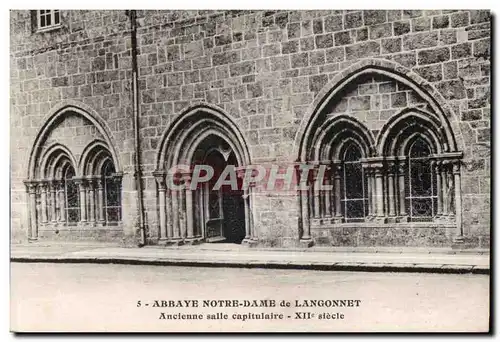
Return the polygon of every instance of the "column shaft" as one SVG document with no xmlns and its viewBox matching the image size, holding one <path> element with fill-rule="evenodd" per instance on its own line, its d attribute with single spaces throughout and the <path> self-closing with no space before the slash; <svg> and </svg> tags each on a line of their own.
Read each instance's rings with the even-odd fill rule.
<svg viewBox="0 0 500 342">
<path fill-rule="evenodd" d="M 36 185 L 31 184 L 27 187 L 29 187 L 29 202 L 30 220 L 29 239 L 32 240 L 36 240 L 38 237 L 37 213 L 36 202 Z"/>
<path fill-rule="evenodd" d="M 192 191 L 190 188 L 190 184 L 188 183 L 187 182 L 185 191 L 186 209 L 186 216 L 187 234 L 187 238 L 190 239 L 194 238 L 194 221 L 193 200 L 193 196 Z"/>
<path fill-rule="evenodd" d="M 166 219 L 166 203 L 165 188 L 160 188 L 159 191 L 159 221 L 159 240 L 163 240 L 167 238 Z"/>
<path fill-rule="evenodd" d="M 311 185 L 313 186 L 313 192 L 314 196 L 313 203 L 313 212 L 314 218 L 319 218 L 320 216 L 320 198 L 319 183 L 316 179 Z"/>
<path fill-rule="evenodd" d="M 187 232 L 186 211 L 186 201 L 185 190 L 179 190 L 178 193 L 178 208 L 180 215 L 179 219 L 180 229 L 180 237 L 184 239 L 185 238 L 187 237 Z"/>
<path fill-rule="evenodd" d="M 342 217 L 341 198 L 341 179 L 340 175 L 336 175 L 334 180 L 335 200 L 335 216 L 338 217 Z"/>
<path fill-rule="evenodd" d="M 179 206 L 179 201 L 178 199 L 179 195 L 179 191 L 177 190 L 172 190 L 171 195 L 172 193 L 172 205 L 173 227 L 173 238 L 176 239 L 180 239 L 181 235 L 180 230 L 179 217 L 179 213 L 181 209 Z"/>
<path fill-rule="evenodd" d="M 456 227 L 457 227 L 456 234 L 456 238 L 463 238 L 462 219 L 462 209 L 461 188 L 461 184 L 460 165 L 458 162 L 453 167 L 455 191 L 455 205 Z"/>
<path fill-rule="evenodd" d="M 436 162 L 434 172 L 434 176 L 436 177 L 437 193 L 437 216 L 441 216 L 443 212 L 443 191 L 442 189 L 443 185 L 440 173 L 440 162 Z"/>
<path fill-rule="evenodd" d="M 302 216 L 302 238 L 303 240 L 307 240 L 311 239 L 310 231 L 309 212 L 309 191 L 300 191 L 301 200 L 302 206 L 301 204 Z"/>
<path fill-rule="evenodd" d="M 377 216 L 379 217 L 383 217 L 384 215 L 384 207 L 383 200 L 384 202 L 383 189 L 383 182 L 381 170 L 377 170 L 376 173 L 375 177 L 376 189 L 376 208 Z"/>
<path fill-rule="evenodd" d="M 101 223 L 105 221 L 105 205 L 104 190 L 103 186 L 102 181 L 98 180 L 98 187 L 97 192 L 98 196 L 97 197 L 98 215 L 98 219 Z"/>
<path fill-rule="evenodd" d="M 53 223 L 57 222 L 57 216 L 56 212 L 57 204 L 57 199 L 56 184 L 52 183 L 51 186 L 51 220 Z"/>
<path fill-rule="evenodd" d="M 46 184 L 42 184 L 41 187 L 41 222 L 43 223 L 47 223 L 48 220 L 47 215 L 47 186 Z"/>
<path fill-rule="evenodd" d="M 166 235 L 167 239 L 171 239 L 173 236 L 173 222 L 172 215 L 173 211 L 172 210 L 172 195 L 171 190 L 167 188 L 166 191 L 165 195 L 166 223 Z"/>
<path fill-rule="evenodd" d="M 371 193 L 372 199 L 371 197 L 372 214 L 373 216 L 377 216 L 377 191 L 376 187 L 375 174 L 373 169 L 372 168 L 370 177 L 371 179 L 371 184 L 372 188 Z"/>
<path fill-rule="evenodd" d="M 388 174 L 388 196 L 389 212 L 389 216 L 395 216 L 395 205 L 394 186 L 394 175 L 395 174 L 392 173 Z"/>
<path fill-rule="evenodd" d="M 398 172 L 399 183 L 398 187 L 399 193 L 399 216 L 405 216 L 407 215 L 406 211 L 405 200 L 405 173 L 404 164 L 400 164 Z"/>
<path fill-rule="evenodd" d="M 372 216 L 373 214 L 372 205 L 373 201 L 372 196 L 372 183 L 371 172 L 367 168 L 365 172 L 366 173 L 367 179 L 367 188 L 368 208 L 368 216 Z"/>
<path fill-rule="evenodd" d="M 249 193 L 248 189 L 244 189 L 244 195 L 243 193 L 244 203 L 245 223 L 245 239 L 249 239 L 251 238 L 250 227 L 249 206 Z"/>
<path fill-rule="evenodd" d="M 65 222 L 66 220 L 66 209 L 65 196 L 64 189 L 60 189 L 59 192 L 59 213 L 60 211 L 59 220 L 61 222 Z"/>
<path fill-rule="evenodd" d="M 333 216 L 332 215 L 331 200 L 330 202 L 331 196 L 331 191 L 332 190 L 328 189 L 324 191 L 324 199 L 325 209 L 324 216 L 329 217 Z M 331 182 L 329 177 L 328 176 L 325 180 L 325 185 L 329 187 Z"/>
<path fill-rule="evenodd" d="M 444 165 L 441 169 L 441 179 L 442 189 L 441 189 L 443 201 L 442 213 L 443 217 L 448 215 L 448 199 L 447 201 L 448 195 L 448 190 L 449 192 L 448 185 L 447 173 L 446 169 L 447 167 L 448 166 Z"/>
<path fill-rule="evenodd" d="M 87 220 L 86 201 L 86 191 L 85 186 L 82 181 L 79 183 L 80 201 L 80 207 L 81 217 L 80 221 L 82 222 L 86 222 Z"/>
<path fill-rule="evenodd" d="M 89 183 L 89 189 L 88 193 L 89 197 L 89 221 L 91 222 L 95 222 L 95 198 L 94 185 L 93 183 Z"/>
</svg>

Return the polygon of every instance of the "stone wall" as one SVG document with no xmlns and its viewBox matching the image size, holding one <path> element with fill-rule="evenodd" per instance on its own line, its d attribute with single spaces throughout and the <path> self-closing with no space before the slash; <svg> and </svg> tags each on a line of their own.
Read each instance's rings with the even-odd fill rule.
<svg viewBox="0 0 500 342">
<path fill-rule="evenodd" d="M 159 141 L 174 118 L 196 104 L 206 103 L 218 106 L 237 123 L 249 146 L 252 162 L 276 162 L 285 165 L 296 160 L 297 133 L 306 116 L 311 115 L 316 97 L 343 70 L 364 58 L 382 59 L 394 62 L 409 73 L 420 76 L 432 87 L 440 92 L 452 114 L 449 119 L 456 133 L 458 146 L 464 153 L 462 175 L 464 230 L 472 245 L 485 247 L 489 245 L 490 213 L 490 16 L 489 11 L 394 10 L 358 11 L 196 11 L 138 11 L 138 28 L 141 147 L 149 237 L 153 243 L 157 236 L 157 190 L 153 174 Z M 59 103 L 71 100 L 83 103 L 99 114 L 108 125 L 124 171 L 132 176 L 133 138 L 130 81 L 131 58 L 128 19 L 124 11 L 63 11 L 63 28 L 45 33 L 32 33 L 30 11 L 11 11 L 11 73 L 12 231 L 14 240 L 25 236 L 25 190 L 21 181 L 25 178 L 31 144 L 44 118 Z M 347 101 L 352 114 L 364 120 L 375 133 L 389 116 L 410 103 L 421 101 L 412 92 L 390 79 L 361 79 L 340 102 Z M 283 199 L 268 197 L 257 202 L 255 219 L 265 244 L 279 246 L 295 241 L 298 233 L 296 198 L 292 196 Z M 130 180 L 124 191 L 135 194 Z M 124 212 L 133 216 L 134 211 L 125 206 Z M 125 221 L 134 221 L 136 217 L 128 217 Z"/>
</svg>

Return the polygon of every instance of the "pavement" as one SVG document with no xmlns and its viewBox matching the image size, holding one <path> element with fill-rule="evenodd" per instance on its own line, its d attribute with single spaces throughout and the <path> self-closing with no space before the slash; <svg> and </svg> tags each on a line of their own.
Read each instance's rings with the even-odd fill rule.
<svg viewBox="0 0 500 342">
<path fill-rule="evenodd" d="M 140 264 L 149 265 L 215 267 L 263 268 L 286 269 L 305 269 L 337 271 L 404 272 L 490 274 L 490 255 L 488 250 L 456 250 L 449 248 L 387 248 L 377 247 L 365 248 L 319 247 L 289 249 L 263 248 L 249 248 L 245 246 L 232 244 L 210 244 L 162 247 L 152 246 L 128 248 L 113 244 L 98 244 L 36 242 L 28 244 L 11 244 L 11 262 L 86 263 Z"/>
<path fill-rule="evenodd" d="M 137 247 L 133 248 L 107 244 L 49 243 L 11 244 L 11 262 L 91 263 L 138 264 L 184 266 L 261 268 L 292 269 L 307 269 L 341 271 L 396 272 L 465 273 L 490 274 L 490 255 L 488 250 L 455 250 L 448 248 L 357 248 L 316 247 L 299 249 L 249 248 L 241 245 L 229 244 L 207 244 L 192 246 L 161 247 L 157 246 Z"/>
</svg>

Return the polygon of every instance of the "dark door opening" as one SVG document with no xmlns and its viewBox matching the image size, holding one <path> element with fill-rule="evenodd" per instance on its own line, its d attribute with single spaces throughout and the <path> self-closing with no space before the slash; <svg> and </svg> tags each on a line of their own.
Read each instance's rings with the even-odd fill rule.
<svg viewBox="0 0 500 342">
<path fill-rule="evenodd" d="M 211 166 L 214 170 L 214 177 L 197 190 L 200 191 L 199 198 L 195 206 L 197 211 L 196 216 L 200 221 L 202 231 L 206 242 L 212 242 L 241 243 L 245 236 L 245 215 L 243 193 L 241 189 L 241 180 L 238 179 L 238 189 L 232 189 L 230 185 L 224 185 L 218 189 L 215 186 L 219 177 L 228 165 L 236 168 L 238 163 L 234 154 L 225 143 L 218 142 L 217 147 L 213 147 L 204 153 L 203 163 Z"/>
</svg>

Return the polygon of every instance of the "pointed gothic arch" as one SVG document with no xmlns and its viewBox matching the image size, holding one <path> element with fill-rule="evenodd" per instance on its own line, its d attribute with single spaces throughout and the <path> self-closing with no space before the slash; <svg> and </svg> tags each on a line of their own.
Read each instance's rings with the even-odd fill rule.
<svg viewBox="0 0 500 342">
<path fill-rule="evenodd" d="M 208 233 L 215 229 L 222 230 L 221 226 L 214 227 L 209 225 L 217 221 L 219 225 L 223 225 L 223 218 L 214 218 L 206 214 L 208 202 L 213 194 L 203 185 L 201 189 L 191 189 L 187 186 L 185 191 L 174 191 L 168 188 L 168 172 L 179 165 L 185 165 L 180 182 L 190 185 L 193 168 L 197 163 L 204 162 L 196 157 L 204 154 L 199 151 L 218 150 L 226 163 L 230 161 L 226 156 L 233 155 L 235 167 L 240 169 L 250 164 L 250 153 L 244 137 L 237 125 L 226 113 L 216 106 L 201 103 L 188 108 L 175 119 L 163 135 L 158 148 L 156 162 L 157 169 L 154 173 L 158 186 L 159 243 L 183 243 L 181 241 L 208 240 L 216 238 Z M 243 198 L 244 214 L 244 241 L 249 241 L 256 237 L 252 229 L 250 190 L 244 190 L 239 196 Z M 186 217 L 184 221 L 179 216 Z"/>
<path fill-rule="evenodd" d="M 294 141 L 294 150 L 293 155 L 296 156 L 298 161 L 305 161 L 313 137 L 318 126 L 317 119 L 331 100 L 340 94 L 344 88 L 348 86 L 364 75 L 373 74 L 381 75 L 400 82 L 414 91 L 428 103 L 431 108 L 433 113 L 441 124 L 444 133 L 449 143 L 447 152 L 455 152 L 463 149 L 464 144 L 458 123 L 458 119 L 456 115 L 449 107 L 441 94 L 435 87 L 420 76 L 410 70 L 399 64 L 389 60 L 372 58 L 370 59 L 363 59 L 340 72 L 321 89 L 310 106 L 302 120 Z"/>
<path fill-rule="evenodd" d="M 82 103 L 73 101 L 66 101 L 57 105 L 51 109 L 50 113 L 46 115 L 42 121 L 43 123 L 35 137 L 30 151 L 29 158 L 27 176 L 28 180 L 36 179 L 37 169 L 45 141 L 51 132 L 64 117 L 70 113 L 82 117 L 92 123 L 102 136 L 108 147 L 113 158 L 117 170 L 121 170 L 121 165 L 117 154 L 115 150 L 111 132 L 104 120 L 100 117 L 98 113 L 90 107 Z"/>
<path fill-rule="evenodd" d="M 432 153 L 426 159 L 429 163 L 427 169 L 432 170 L 434 179 L 438 179 L 437 194 L 433 194 L 432 202 L 444 207 L 445 197 L 452 198 L 449 203 L 454 202 L 455 212 L 448 210 L 434 211 L 431 218 L 433 222 L 456 223 L 456 236 L 462 235 L 461 220 L 460 161 L 464 144 L 457 118 L 440 93 L 428 82 L 408 69 L 392 61 L 371 58 L 354 63 L 336 75 L 319 92 L 302 120 L 294 140 L 294 155 L 298 162 L 318 165 L 325 164 L 333 170 L 332 175 L 326 181 L 334 184 L 332 191 L 326 191 L 322 194 L 314 189 L 314 184 L 309 184 L 313 190 L 306 193 L 300 192 L 301 238 L 309 246 L 311 242 L 310 226 L 330 222 L 335 224 L 345 222 L 345 214 L 341 211 L 340 200 L 342 192 L 342 179 L 346 178 L 344 163 L 341 157 L 343 147 L 348 143 L 355 143 L 362 153 L 363 157 L 360 161 L 367 176 L 368 210 L 364 221 L 391 222 L 405 222 L 412 219 L 408 215 L 405 205 L 407 198 L 407 186 L 413 170 L 406 167 L 408 161 L 413 157 L 410 152 L 415 140 L 419 139 L 429 147 Z M 423 102 L 424 106 L 406 108 L 394 115 L 379 129 L 369 130 L 349 115 L 337 114 L 343 110 L 336 107 L 344 94 L 351 94 L 351 86 L 364 81 L 370 77 L 395 82 L 415 93 Z"/>
</svg>

